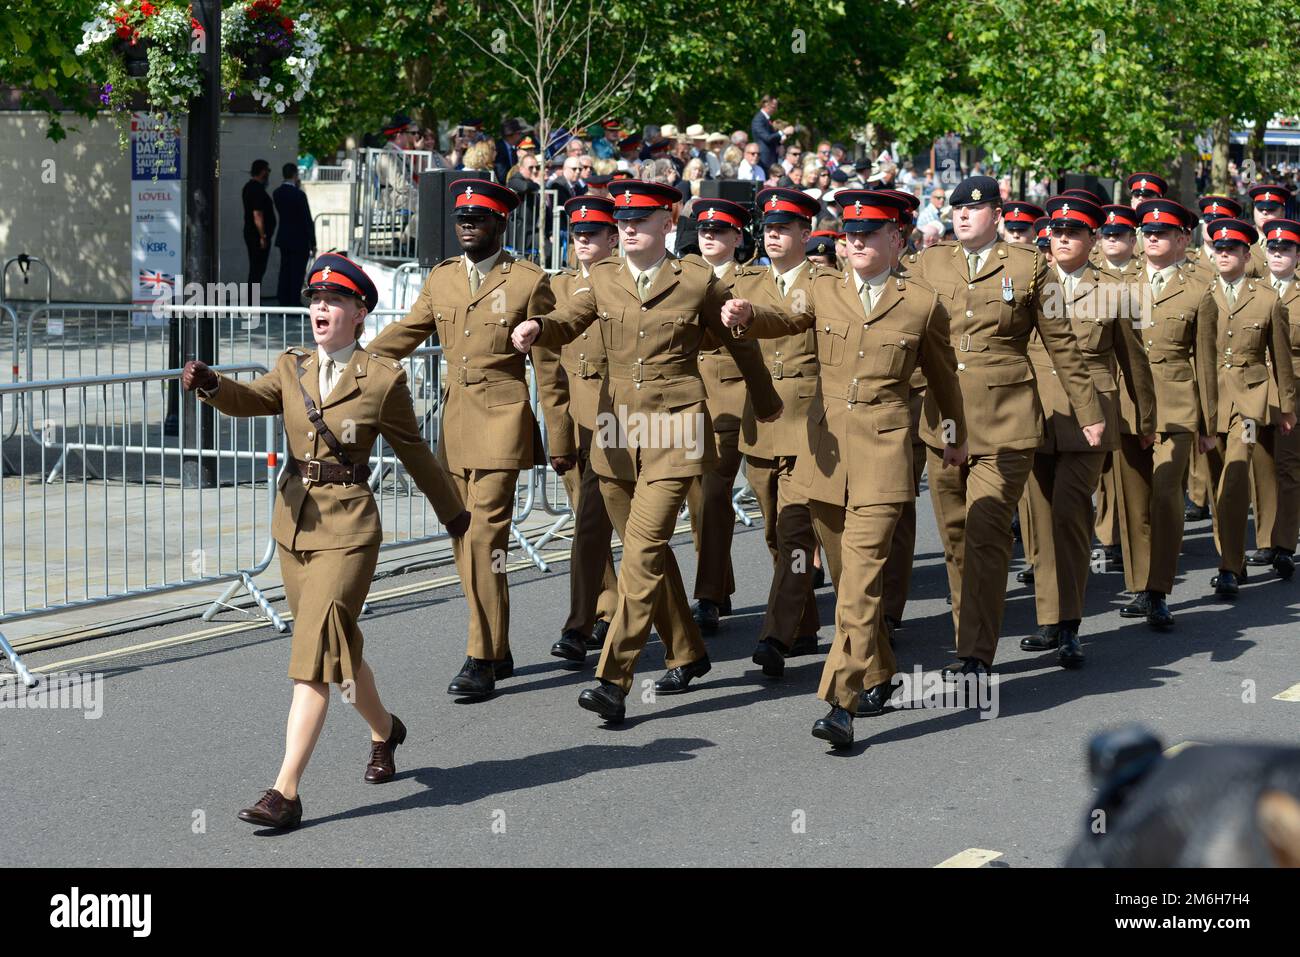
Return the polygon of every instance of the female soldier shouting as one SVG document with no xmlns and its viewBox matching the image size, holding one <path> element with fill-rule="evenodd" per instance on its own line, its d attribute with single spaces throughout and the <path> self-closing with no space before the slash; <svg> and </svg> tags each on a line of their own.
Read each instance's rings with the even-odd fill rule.
<svg viewBox="0 0 1300 957">
<path fill-rule="evenodd" d="M 371 728 L 372 748 L 364 779 L 376 784 L 395 775 L 393 751 L 407 736 L 403 723 L 382 706 L 371 668 L 362 658 L 363 639 L 357 621 L 373 575 L 382 536 L 379 513 L 367 482 L 371 449 L 379 434 L 390 444 L 453 537 L 465 533 L 470 517 L 450 480 L 420 434 L 401 363 L 376 357 L 356 347 L 366 315 L 377 303 L 377 289 L 359 266 L 341 255 L 324 254 L 314 262 L 308 286 L 315 351 L 289 348 L 269 373 L 248 384 L 229 379 L 196 360 L 185 364 L 181 384 L 227 415 L 242 417 L 283 414 L 289 453 L 272 522 L 287 598 L 295 620 L 288 675 L 294 682 L 284 758 L 275 786 L 237 816 L 250 823 L 277 828 L 297 827 L 303 811 L 297 788 L 325 721 L 329 684 L 354 683 L 356 708 Z"/>
</svg>

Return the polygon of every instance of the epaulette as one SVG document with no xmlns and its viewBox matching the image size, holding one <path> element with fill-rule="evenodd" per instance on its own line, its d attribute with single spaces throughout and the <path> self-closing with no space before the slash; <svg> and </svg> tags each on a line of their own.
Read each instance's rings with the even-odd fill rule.
<svg viewBox="0 0 1300 957">
<path fill-rule="evenodd" d="M 618 266 L 625 261 L 622 257 L 614 256 L 610 256 L 588 265 L 588 275 L 593 274 L 596 269 L 606 269 Z"/>
<path fill-rule="evenodd" d="M 458 263 L 462 261 L 462 257 L 460 255 L 446 258 L 435 266 L 434 269 Z"/>
<path fill-rule="evenodd" d="M 386 368 L 390 368 L 398 372 L 404 371 L 401 361 L 390 357 L 370 352 L 367 350 L 362 350 L 381 367 Z"/>
<path fill-rule="evenodd" d="M 819 276 L 825 276 L 837 280 L 843 277 L 844 272 L 832 266 L 812 264 L 810 271 L 810 278 L 815 278 Z"/>
<path fill-rule="evenodd" d="M 712 267 L 700 256 L 694 253 L 679 257 L 669 257 L 667 261 L 671 265 L 675 272 L 680 272 L 683 268 L 692 269 L 698 269 L 712 271 Z"/>
<path fill-rule="evenodd" d="M 289 347 L 284 350 L 285 354 L 289 354 L 297 356 L 307 356 L 311 354 L 309 351 L 301 347 L 294 346 L 296 347 Z"/>
<path fill-rule="evenodd" d="M 541 274 L 545 272 L 540 266 L 527 259 L 512 259 L 511 261 L 502 264 L 502 272 L 508 272 L 513 268 L 519 268 L 537 274 Z"/>
<path fill-rule="evenodd" d="M 737 265 L 733 273 L 738 277 L 747 276 L 760 276 L 768 271 L 768 267 L 749 265 Z"/>
</svg>

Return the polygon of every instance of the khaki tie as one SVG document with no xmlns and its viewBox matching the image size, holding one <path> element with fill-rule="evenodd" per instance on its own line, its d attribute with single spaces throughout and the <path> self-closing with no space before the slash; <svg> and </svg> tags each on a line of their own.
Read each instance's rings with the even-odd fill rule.
<svg viewBox="0 0 1300 957">
<path fill-rule="evenodd" d="M 871 287 L 869 283 L 864 283 L 861 288 L 860 293 L 860 298 L 863 304 L 865 312 L 869 316 L 873 309 L 872 297 L 871 292 Z"/>
<path fill-rule="evenodd" d="M 978 272 L 979 253 L 967 253 L 968 267 L 968 273 L 971 280 L 975 279 Z"/>
<path fill-rule="evenodd" d="M 637 286 L 639 298 L 643 303 L 646 301 L 650 285 L 651 278 L 648 272 L 642 272 L 637 278 Z"/>
<path fill-rule="evenodd" d="M 469 286 L 471 295 L 476 294 L 481 284 L 481 277 L 477 266 L 471 264 L 469 270 Z"/>
<path fill-rule="evenodd" d="M 776 278 L 776 283 L 780 294 L 783 300 L 786 293 L 786 284 L 784 278 L 779 275 Z"/>
<path fill-rule="evenodd" d="M 1235 284 L 1231 283 L 1226 283 L 1224 287 L 1224 293 L 1226 301 L 1230 309 L 1234 308 L 1236 304 L 1236 293 Z"/>
<path fill-rule="evenodd" d="M 1162 292 L 1164 284 L 1164 273 L 1159 271 L 1152 275 L 1151 284 L 1153 294 L 1158 297 Z"/>
<path fill-rule="evenodd" d="M 322 387 L 322 400 L 326 400 L 332 392 L 336 384 L 338 370 L 337 365 L 333 359 L 327 357 L 324 366 L 324 379 Z"/>
</svg>

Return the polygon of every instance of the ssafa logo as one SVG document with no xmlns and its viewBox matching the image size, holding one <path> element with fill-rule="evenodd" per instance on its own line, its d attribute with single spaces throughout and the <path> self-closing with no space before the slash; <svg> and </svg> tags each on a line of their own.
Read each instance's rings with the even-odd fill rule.
<svg viewBox="0 0 1300 957">
<path fill-rule="evenodd" d="M 140 938 L 151 936 L 152 894 L 82 894 L 75 885 L 68 894 L 56 894 L 51 899 L 50 927 L 58 929 L 106 928 L 130 928 L 134 937 Z"/>
</svg>

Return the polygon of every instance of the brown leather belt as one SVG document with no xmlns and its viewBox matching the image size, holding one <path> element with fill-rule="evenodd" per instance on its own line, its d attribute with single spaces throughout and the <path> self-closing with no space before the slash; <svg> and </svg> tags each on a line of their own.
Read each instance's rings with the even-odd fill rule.
<svg viewBox="0 0 1300 957">
<path fill-rule="evenodd" d="M 690 360 L 684 360 L 650 363 L 639 361 L 631 364 L 608 362 L 607 369 L 610 378 L 627 379 L 636 382 L 664 378 L 674 378 L 689 375 L 700 376 L 697 362 Z"/>
<path fill-rule="evenodd" d="M 292 473 L 303 477 L 313 484 L 360 484 L 367 481 L 371 473 L 369 465 L 362 463 L 349 466 L 337 463 L 326 462 L 316 459 L 305 461 L 290 457 L 289 461 Z"/>
<path fill-rule="evenodd" d="M 955 351 L 961 353 L 972 353 L 987 352 L 991 354 L 1027 356 L 1028 341 L 1001 339 L 983 336 L 973 336 L 969 334 L 951 336 L 951 344 Z"/>
</svg>

